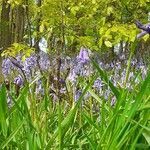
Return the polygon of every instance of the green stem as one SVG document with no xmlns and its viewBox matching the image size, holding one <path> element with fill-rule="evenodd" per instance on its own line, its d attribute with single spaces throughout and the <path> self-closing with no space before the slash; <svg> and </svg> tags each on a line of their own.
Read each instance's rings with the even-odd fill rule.
<svg viewBox="0 0 150 150">
<path fill-rule="evenodd" d="M 124 89 L 126 86 L 127 81 L 128 83 L 128 78 L 129 76 L 131 63 L 132 57 L 134 53 L 136 47 L 137 41 L 136 39 L 134 42 L 134 43 L 131 44 L 131 49 L 129 57 L 127 64 L 126 75 L 124 82 L 124 87 L 123 85 Z"/>
</svg>

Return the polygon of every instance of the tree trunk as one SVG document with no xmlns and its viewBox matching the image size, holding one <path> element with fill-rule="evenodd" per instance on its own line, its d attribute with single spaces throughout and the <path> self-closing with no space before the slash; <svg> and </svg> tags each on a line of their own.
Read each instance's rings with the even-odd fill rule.
<svg viewBox="0 0 150 150">
<path fill-rule="evenodd" d="M 10 17 L 10 6 L 7 2 L 7 0 L 3 0 L 2 3 L 1 17 L 0 28 L 0 48 L 5 49 L 9 46 L 10 46 L 11 42 L 10 25 L 10 21 L 9 23 Z M 0 82 L 1 84 L 4 80 L 4 77 L 2 73 L 2 57 L 0 56 Z M 1 56 L 2 49 L 0 52 L 0 54 Z"/>
<path fill-rule="evenodd" d="M 2 3 L 1 19 L 1 23 L 0 24 L 1 24 L 0 33 L 0 43 L 1 41 L 0 47 L 3 47 L 3 49 L 8 48 L 6 47 L 10 46 L 11 42 L 10 33 L 10 21 L 9 23 L 10 19 L 10 6 L 7 2 L 7 0 L 3 0 Z"/>
<path fill-rule="evenodd" d="M 39 12 L 37 16 L 37 20 L 35 21 L 37 21 L 36 26 L 37 37 L 35 39 L 35 46 L 34 46 L 36 50 L 36 52 L 39 52 L 40 50 L 39 45 L 40 39 L 41 39 L 39 34 L 40 30 L 41 14 L 41 12 Z M 37 0 L 37 7 L 39 7 L 40 9 L 42 2 L 42 0 Z"/>
<path fill-rule="evenodd" d="M 23 42 L 24 31 L 25 25 L 25 20 L 24 15 L 25 17 L 25 12 L 24 8 L 20 5 L 18 7 L 17 5 L 17 9 L 16 7 L 14 13 L 15 19 L 14 18 L 15 23 L 14 30 L 15 33 L 14 42 L 20 43 L 18 42 Z"/>
</svg>

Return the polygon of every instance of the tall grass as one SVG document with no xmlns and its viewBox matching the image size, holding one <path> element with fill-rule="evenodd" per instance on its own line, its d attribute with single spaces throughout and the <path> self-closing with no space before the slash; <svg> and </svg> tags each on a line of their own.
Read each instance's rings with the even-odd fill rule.
<svg viewBox="0 0 150 150">
<path fill-rule="evenodd" d="M 92 87 L 93 82 L 98 77 L 96 75 L 90 78 L 88 84 L 84 83 L 84 89 L 78 101 L 71 103 L 72 99 L 63 99 L 62 102 L 54 102 L 47 91 L 40 101 L 37 101 L 34 91 L 34 82 L 22 88 L 19 96 L 16 98 L 13 93 L 14 88 L 12 86 L 10 94 L 13 101 L 12 107 L 8 108 L 7 101 L 7 91 L 5 85 L 3 84 L 0 89 L 0 149 L 25 149 L 29 150 L 48 149 L 76 149 L 109 150 L 148 149 L 150 148 L 150 97 L 150 72 L 144 81 L 141 80 L 139 84 L 130 91 L 124 87 L 115 87 L 111 81 L 109 81 L 109 77 L 94 61 L 93 64 L 99 75 L 111 90 L 116 102 L 114 106 L 109 105 L 112 98 L 111 96 L 107 101 L 102 97 L 100 97 Z M 83 105 L 83 97 L 88 91 L 91 96 Z M 45 84 L 45 90 L 47 87 L 45 82 Z"/>
</svg>

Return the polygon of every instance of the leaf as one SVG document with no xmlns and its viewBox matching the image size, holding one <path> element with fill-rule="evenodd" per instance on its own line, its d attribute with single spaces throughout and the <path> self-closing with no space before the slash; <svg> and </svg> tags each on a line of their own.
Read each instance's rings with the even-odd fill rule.
<svg viewBox="0 0 150 150">
<path fill-rule="evenodd" d="M 100 26 L 104 26 L 106 21 L 106 17 L 102 17 L 99 22 L 99 24 Z"/>
<path fill-rule="evenodd" d="M 24 119 L 20 124 L 20 125 L 17 126 L 15 130 L 11 133 L 7 139 L 1 144 L 0 149 L 4 149 L 8 144 L 20 130 L 23 125 L 24 125 L 25 121 Z"/>
<path fill-rule="evenodd" d="M 99 43 L 98 43 L 100 47 L 102 46 L 103 42 L 103 38 L 100 38 Z"/>
<path fill-rule="evenodd" d="M 107 47 L 112 47 L 112 43 L 110 41 L 106 41 L 104 42 Z"/>
<path fill-rule="evenodd" d="M 71 8 L 71 13 L 75 16 L 77 11 L 79 10 L 79 7 L 77 6 L 75 6 Z"/>
<path fill-rule="evenodd" d="M 150 132 L 149 132 L 145 130 L 144 129 L 143 133 L 142 133 L 148 144 L 150 145 Z"/>
<path fill-rule="evenodd" d="M 144 41 L 147 41 L 149 38 L 149 34 L 148 34 L 143 37 Z"/>
<path fill-rule="evenodd" d="M 44 28 L 44 24 L 43 23 L 40 27 L 40 31 L 41 33 L 44 32 L 45 26 Z"/>
<path fill-rule="evenodd" d="M 7 134 L 7 121 L 6 123 L 7 115 L 7 110 L 8 112 L 7 103 L 6 93 L 6 89 L 3 83 L 2 86 L 0 90 L 0 116 L 1 114 L 0 119 L 0 125 L 3 135 L 6 136 Z"/>
<path fill-rule="evenodd" d="M 22 57 L 22 58 L 23 63 L 26 59 L 26 56 L 24 54 Z"/>
<path fill-rule="evenodd" d="M 107 15 L 110 15 L 113 11 L 113 7 L 108 7 L 107 10 Z"/>
<path fill-rule="evenodd" d="M 106 73 L 107 72 L 105 72 L 99 67 L 97 63 L 92 60 L 92 62 L 94 66 L 97 70 L 103 81 L 105 81 L 105 82 L 110 88 L 116 97 L 117 98 L 119 98 L 120 94 L 119 90 L 117 89 L 109 79 Z"/>
<path fill-rule="evenodd" d="M 61 129 L 63 129 L 62 132 L 62 137 L 64 137 L 66 133 L 69 129 L 73 123 L 74 119 L 75 121 L 76 114 L 78 111 L 78 109 L 80 106 L 83 98 L 86 93 L 95 80 L 95 77 L 93 77 L 91 81 L 88 83 L 83 91 L 83 92 L 78 100 L 78 101 L 75 106 L 71 108 L 71 109 L 67 115 L 66 118 L 65 117 L 61 124 Z M 48 142 L 48 143 L 45 148 L 47 150 L 51 147 L 50 146 L 54 141 L 58 135 L 59 129 L 60 128 L 57 128 L 53 136 L 53 138 L 51 138 Z"/>
</svg>

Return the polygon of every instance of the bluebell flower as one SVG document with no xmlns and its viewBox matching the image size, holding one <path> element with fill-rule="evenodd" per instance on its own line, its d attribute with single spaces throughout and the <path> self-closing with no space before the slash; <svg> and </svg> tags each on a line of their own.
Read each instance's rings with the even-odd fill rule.
<svg viewBox="0 0 150 150">
<path fill-rule="evenodd" d="M 70 73 L 67 79 L 73 83 L 75 83 L 77 78 L 77 75 L 75 73 L 74 68 Z"/>
<path fill-rule="evenodd" d="M 111 100 L 111 106 L 114 106 L 116 102 L 116 97 L 114 95 Z"/>
<path fill-rule="evenodd" d="M 115 65 L 115 69 L 118 71 L 121 70 L 121 62 L 119 61 L 117 61 Z"/>
<path fill-rule="evenodd" d="M 106 89 L 104 92 L 104 96 L 105 100 L 109 100 L 108 99 L 111 93 L 110 89 Z"/>
<path fill-rule="evenodd" d="M 89 62 L 90 61 L 89 54 L 88 50 L 82 47 L 81 48 L 79 54 L 77 57 L 78 61 L 81 63 L 85 64 Z"/>
<path fill-rule="evenodd" d="M 18 76 L 14 79 L 14 83 L 20 87 L 22 86 L 24 81 L 23 80 L 23 79 L 20 75 Z"/>
<path fill-rule="evenodd" d="M 97 88 L 95 89 L 100 90 L 104 85 L 101 79 L 99 78 L 97 79 L 96 79 L 94 83 L 93 88 Z"/>
<path fill-rule="evenodd" d="M 82 89 L 81 91 L 80 89 L 76 91 L 74 97 L 75 102 L 78 101 L 82 93 Z"/>
<path fill-rule="evenodd" d="M 2 72 L 5 78 L 11 73 L 11 70 L 13 65 L 11 61 L 9 61 L 11 60 L 7 58 L 3 60 L 2 65 Z"/>
<path fill-rule="evenodd" d="M 150 23 L 149 23 L 145 25 L 143 25 L 140 21 L 136 20 L 135 23 L 137 27 L 138 28 L 142 30 L 141 33 L 140 32 L 137 36 L 138 39 L 146 35 L 146 34 L 150 34 Z"/>
<path fill-rule="evenodd" d="M 39 55 L 40 57 L 39 61 L 40 67 L 40 69 L 44 71 L 48 71 L 50 68 L 50 59 L 48 55 L 49 54 L 44 53 L 46 52 L 41 51 Z"/>
<path fill-rule="evenodd" d="M 37 94 L 44 95 L 44 89 L 42 85 L 42 80 L 40 78 L 37 82 L 36 86 L 36 90 L 35 93 Z"/>
</svg>

